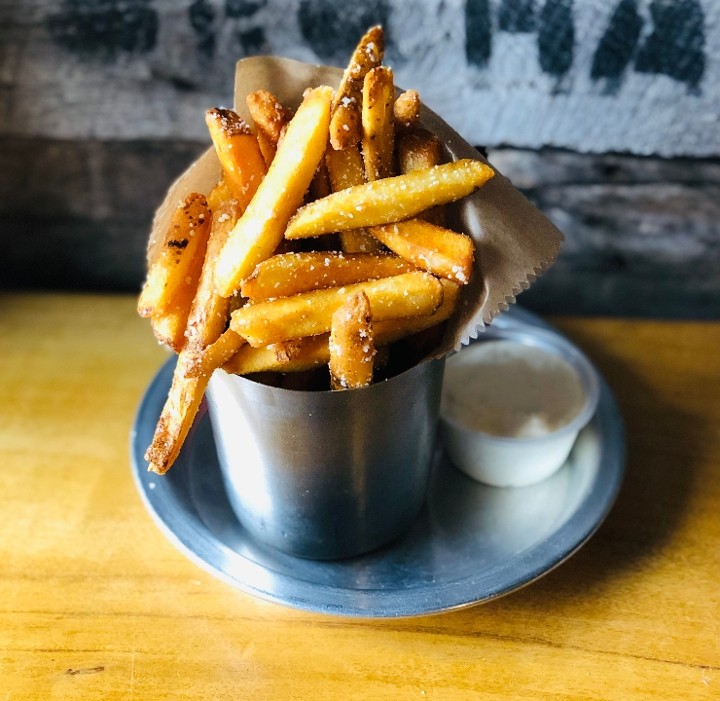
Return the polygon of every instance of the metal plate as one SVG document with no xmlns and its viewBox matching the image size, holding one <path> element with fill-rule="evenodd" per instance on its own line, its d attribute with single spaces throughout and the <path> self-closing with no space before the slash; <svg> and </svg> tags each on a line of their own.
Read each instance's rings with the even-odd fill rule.
<svg viewBox="0 0 720 701">
<path fill-rule="evenodd" d="M 142 455 L 150 441 L 171 381 L 174 361 L 169 361 L 154 379 L 142 400 L 131 436 L 133 470 L 137 486 L 150 513 L 171 541 L 196 564 L 233 586 L 264 599 L 305 610 L 351 617 L 401 617 L 435 613 L 487 601 L 521 588 L 545 574 L 576 552 L 597 529 L 615 500 L 624 472 L 624 428 L 614 399 L 604 380 L 596 414 L 580 435 L 567 462 L 555 475 L 538 485 L 503 490 L 478 484 L 456 470 L 439 450 L 426 506 L 410 530 L 393 544 L 362 557 L 338 561 L 315 561 L 296 558 L 256 543 L 237 521 L 223 490 L 208 414 L 201 412 L 174 467 L 163 478 L 148 472 Z M 493 323 L 493 327 L 549 328 L 539 318 L 514 306 Z"/>
</svg>

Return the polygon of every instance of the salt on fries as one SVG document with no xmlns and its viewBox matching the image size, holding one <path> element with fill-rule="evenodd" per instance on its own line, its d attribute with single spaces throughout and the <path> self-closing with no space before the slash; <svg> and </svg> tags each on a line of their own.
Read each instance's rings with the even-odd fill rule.
<svg viewBox="0 0 720 701">
<path fill-rule="evenodd" d="M 246 96 L 250 125 L 232 110 L 216 108 L 206 112 L 206 122 L 223 174 L 207 196 L 192 192 L 178 207 L 152 261 L 138 304 L 139 314 L 150 318 L 156 337 L 179 354 L 173 380 L 146 457 L 150 470 L 164 474 L 175 461 L 195 418 L 211 374 L 218 368 L 230 373 L 287 378 L 325 366 L 327 389 L 360 389 L 389 372 L 394 348 L 421 358 L 428 341 L 457 310 L 460 287 L 470 282 L 475 252 L 472 238 L 444 227 L 444 206 L 470 194 L 494 176 L 491 167 L 469 159 L 444 164 L 440 139 L 421 128 L 420 96 L 414 90 L 396 94 L 391 70 L 382 65 L 384 41 L 381 27 L 372 27 L 358 43 L 337 90 L 324 86 L 309 88 L 294 115 L 271 93 L 262 89 Z"/>
</svg>

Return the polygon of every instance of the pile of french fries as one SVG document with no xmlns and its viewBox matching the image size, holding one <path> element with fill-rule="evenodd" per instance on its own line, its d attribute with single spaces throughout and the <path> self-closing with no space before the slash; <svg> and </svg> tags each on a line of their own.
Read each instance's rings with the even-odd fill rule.
<svg viewBox="0 0 720 701">
<path fill-rule="evenodd" d="M 470 237 L 446 228 L 444 206 L 473 192 L 494 175 L 492 169 L 480 161 L 466 160 L 444 163 L 441 141 L 419 125 L 420 98 L 413 90 L 396 95 L 392 70 L 383 64 L 383 29 L 374 26 L 361 39 L 336 91 L 326 86 L 308 88 L 294 114 L 266 90 L 246 96 L 251 125 L 230 109 L 209 109 L 205 119 L 223 174 L 209 194 L 192 193 L 179 205 L 150 266 L 138 305 L 139 314 L 149 318 L 156 338 L 179 354 L 171 387 L 146 456 L 151 471 L 164 474 L 175 461 L 195 417 L 211 374 L 218 368 L 236 374 L 279 373 L 281 378 L 320 367 L 329 368 L 330 387 L 336 391 L 368 386 L 387 362 L 388 349 L 403 339 L 421 339 L 425 331 L 439 328 L 455 311 L 460 286 L 471 281 L 475 245 Z"/>
</svg>

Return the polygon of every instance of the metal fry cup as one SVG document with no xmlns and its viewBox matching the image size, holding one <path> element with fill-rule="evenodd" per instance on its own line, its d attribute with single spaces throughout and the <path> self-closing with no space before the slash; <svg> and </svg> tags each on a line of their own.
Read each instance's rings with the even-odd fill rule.
<svg viewBox="0 0 720 701">
<path fill-rule="evenodd" d="M 444 364 L 444 358 L 421 363 L 396 376 L 361 389 L 341 391 L 300 391 L 269 386 L 219 370 L 212 375 L 207 392 L 209 413 L 228 497 L 241 524 L 255 539 L 296 556 L 317 559 L 335 559 L 359 555 L 391 542 L 410 526 L 424 503 L 436 439 Z"/>
</svg>

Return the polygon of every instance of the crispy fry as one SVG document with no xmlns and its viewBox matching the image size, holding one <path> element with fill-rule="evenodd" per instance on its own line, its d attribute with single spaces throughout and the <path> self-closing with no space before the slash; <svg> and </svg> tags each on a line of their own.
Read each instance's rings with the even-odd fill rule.
<svg viewBox="0 0 720 701">
<path fill-rule="evenodd" d="M 384 52 L 384 34 L 380 25 L 370 28 L 360 40 L 346 68 L 332 103 L 332 114 L 330 126 L 330 141 L 332 148 L 339 150 L 358 144 L 361 138 L 360 121 L 360 107 L 363 82 L 366 74 L 373 68 L 381 64 Z"/>
<path fill-rule="evenodd" d="M 416 129 L 401 136 L 398 140 L 397 150 L 399 173 L 408 173 L 429 168 L 441 164 L 443 159 L 443 148 L 440 139 L 430 132 L 423 129 Z"/>
<path fill-rule="evenodd" d="M 291 339 L 321 334 L 330 331 L 332 314 L 343 302 L 347 296 L 362 289 L 370 300 L 373 318 L 378 320 L 416 316 L 432 313 L 442 302 L 443 288 L 438 279 L 424 272 L 411 272 L 400 275 L 349 285 L 344 287 L 319 290 L 244 306 L 231 314 L 231 328 L 246 339 L 251 346 L 258 347 Z"/>
<path fill-rule="evenodd" d="M 400 137 L 396 150 L 399 169 L 400 173 L 407 173 L 432 167 L 441 164 L 443 160 L 443 147 L 439 138 L 427 130 L 421 129 L 415 129 Z M 437 206 L 422 212 L 418 217 L 442 227 L 446 219 L 445 207 Z"/>
<path fill-rule="evenodd" d="M 459 285 L 446 279 L 441 279 L 443 290 L 443 301 L 433 314 L 392 320 L 382 320 L 374 323 L 375 342 L 379 346 L 383 346 L 432 327 L 445 321 L 454 313 L 457 307 L 459 296 Z"/>
<path fill-rule="evenodd" d="M 201 349 L 217 340 L 226 327 L 229 320 L 229 300 L 217 294 L 214 278 L 216 260 L 227 238 L 229 232 L 235 224 L 240 214 L 240 209 L 236 200 L 229 200 L 214 211 L 205 257 L 196 293 L 192 302 L 185 332 L 188 344 L 194 349 Z"/>
<path fill-rule="evenodd" d="M 254 124 L 259 144 L 267 165 L 269 166 L 273 159 L 280 139 L 290 119 L 290 114 L 273 94 L 266 90 L 259 90 L 249 94 L 246 98 L 246 103 Z"/>
<path fill-rule="evenodd" d="M 343 150 L 349 148 L 356 147 L 361 140 L 362 135 L 361 112 L 359 101 L 354 98 L 347 98 L 347 102 L 340 103 L 332 115 L 330 125 L 330 136 L 331 150 Z"/>
<path fill-rule="evenodd" d="M 188 378 L 185 373 L 185 365 L 189 351 L 185 350 L 180 353 L 174 373 L 171 387 L 156 427 L 153 439 L 145 454 L 145 458 L 149 464 L 148 470 L 162 475 L 170 468 L 178 456 L 196 415 L 208 381 L 208 377 Z"/>
<path fill-rule="evenodd" d="M 312 237 L 331 232 L 390 223 L 411 217 L 435 205 L 451 202 L 466 196 L 481 186 L 494 175 L 493 169 L 479 161 L 464 159 L 458 161 L 345 189 L 302 207 L 290 221 L 284 236 L 289 239 Z"/>
<path fill-rule="evenodd" d="M 366 294 L 361 289 L 350 296 L 345 301 L 332 315 L 329 345 L 329 367 L 331 379 L 332 390 L 353 389 L 366 386 L 372 383 L 375 351 L 370 303 Z"/>
<path fill-rule="evenodd" d="M 252 200 L 234 228 L 218 258 L 216 269 L 216 285 L 221 296 L 232 296 L 239 288 L 241 280 L 249 275 L 257 264 L 271 255 L 281 240 L 288 221 L 301 202 L 324 153 L 327 140 L 332 89 L 324 85 L 310 91 L 290 123 L 270 168 Z"/>
<path fill-rule="evenodd" d="M 256 137 L 252 132 L 249 125 L 233 111 L 228 109 L 214 108 L 206 112 L 206 123 L 224 174 L 224 178 L 231 189 L 241 208 L 245 208 L 252 198 L 264 176 L 266 168 L 265 162 Z"/>
<path fill-rule="evenodd" d="M 393 109 L 393 114 L 396 125 L 400 126 L 406 129 L 414 127 L 418 124 L 421 103 L 419 93 L 414 90 L 409 90 L 402 93 L 395 101 Z"/>
<path fill-rule="evenodd" d="M 474 243 L 470 237 L 419 219 L 411 219 L 391 224 L 369 228 L 370 233 L 395 253 L 419 268 L 462 284 L 469 283 L 472 272 L 474 256 Z"/>
<path fill-rule="evenodd" d="M 228 372 L 242 375 L 261 372 L 294 372 L 307 370 L 327 364 L 330 358 L 329 343 L 329 334 L 322 334 L 256 348 L 246 344 L 227 362 L 221 367 Z M 443 290 L 443 302 L 433 314 L 421 316 L 375 322 L 373 326 L 376 346 L 381 347 L 446 321 L 456 309 L 460 286 L 447 280 L 442 280 Z"/>
<path fill-rule="evenodd" d="M 185 298 L 175 304 L 161 313 L 154 315 L 150 318 L 151 328 L 156 339 L 159 343 L 179 354 L 186 342 L 185 334 L 189 308 L 192 302 L 192 291 L 184 291 L 180 296 Z"/>
<path fill-rule="evenodd" d="M 362 149 L 367 181 L 393 176 L 394 134 L 393 108 L 394 100 L 394 82 L 392 70 L 385 66 L 378 66 L 367 73 L 364 79 L 362 109 Z"/>
<path fill-rule="evenodd" d="M 309 199 L 312 200 L 323 198 L 330 194 L 332 191 L 329 179 L 329 174 L 324 159 L 322 159 L 310 184 L 309 189 Z"/>
<path fill-rule="evenodd" d="M 358 146 L 351 146 L 342 150 L 327 149 L 325 159 L 332 192 L 336 192 L 365 182 L 364 164 Z M 352 229 L 339 233 L 343 250 L 349 253 L 379 251 L 381 247 L 376 239 L 371 236 L 363 229 Z"/>
<path fill-rule="evenodd" d="M 208 207 L 213 214 L 220 209 L 232 205 L 237 206 L 237 200 L 235 199 L 231 188 L 223 176 L 220 181 L 215 185 L 207 197 Z"/>
<path fill-rule="evenodd" d="M 329 149 L 326 153 L 325 160 L 332 192 L 336 192 L 354 186 L 359 185 L 365 182 L 364 166 L 359 148 L 356 146 L 340 150 Z"/>
<path fill-rule="evenodd" d="M 175 212 L 158 254 L 150 267 L 147 278 L 138 302 L 138 311 L 141 316 L 158 317 L 171 310 L 183 313 L 186 319 L 198 281 L 205 251 L 211 219 L 211 215 L 205 197 L 197 193 L 191 193 L 180 205 Z"/>
<path fill-rule="evenodd" d="M 364 253 L 346 254 L 334 252 L 300 252 L 275 255 L 258 265 L 252 275 L 244 280 L 241 287 L 241 295 L 254 302 L 280 297 L 287 297 L 295 294 L 323 288 L 336 287 L 413 271 L 416 267 L 398 256 L 386 253 Z"/>
<path fill-rule="evenodd" d="M 218 339 L 204 348 L 198 350 L 188 357 L 185 363 L 185 374 L 189 377 L 209 377 L 214 370 L 222 366 L 236 354 L 246 343 L 245 339 L 229 328 L 220 335 Z"/>
<path fill-rule="evenodd" d="M 329 360 L 328 333 L 269 345 L 264 347 L 254 348 L 248 345 L 244 346 L 229 360 L 222 367 L 226 372 L 242 375 L 260 372 L 296 372 L 308 370 L 327 364 Z"/>
</svg>

